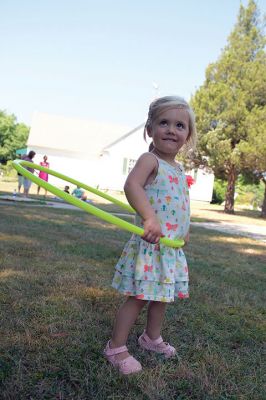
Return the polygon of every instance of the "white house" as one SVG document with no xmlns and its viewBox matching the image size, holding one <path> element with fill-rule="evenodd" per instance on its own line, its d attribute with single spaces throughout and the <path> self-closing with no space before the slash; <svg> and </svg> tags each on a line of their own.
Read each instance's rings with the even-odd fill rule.
<svg viewBox="0 0 266 400">
<path fill-rule="evenodd" d="M 148 150 L 148 144 L 143 137 L 144 123 L 133 129 L 123 126 L 92 121 L 67 118 L 38 112 L 34 114 L 27 145 L 28 149 L 36 151 L 34 162 L 39 163 L 44 155 L 48 155 L 48 160 L 52 169 L 94 187 L 102 189 L 122 191 L 125 179 L 136 160 L 140 155 Z M 213 176 L 199 169 L 197 172 L 191 171 L 196 182 L 191 189 L 191 199 L 210 201 L 212 196 Z M 49 181 L 59 187 L 63 187 L 67 183 L 60 181 L 54 177 L 50 176 Z"/>
</svg>

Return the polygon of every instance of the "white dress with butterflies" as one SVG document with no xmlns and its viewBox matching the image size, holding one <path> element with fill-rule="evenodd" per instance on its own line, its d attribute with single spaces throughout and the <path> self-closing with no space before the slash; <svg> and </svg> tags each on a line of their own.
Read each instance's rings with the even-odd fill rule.
<svg viewBox="0 0 266 400">
<path fill-rule="evenodd" d="M 133 296 L 139 299 L 166 302 L 173 302 L 175 297 L 181 298 L 185 298 L 189 297 L 188 288 L 188 268 L 185 256 L 183 250 L 171 248 L 164 245 L 152 244 L 145 241 L 138 235 L 133 234 L 131 238 L 125 246 L 121 256 L 116 266 L 115 274 L 113 279 L 112 286 L 120 292 L 128 296 Z M 145 187 L 146 194 L 160 222 L 163 235 L 172 239 L 182 239 L 188 234 L 190 219 L 190 208 L 188 186 L 183 168 L 179 163 L 175 167 L 163 160 L 156 157 L 158 161 L 158 172 L 156 177 L 153 182 Z M 137 215 L 136 220 L 137 225 L 142 226 L 141 218 Z"/>
</svg>

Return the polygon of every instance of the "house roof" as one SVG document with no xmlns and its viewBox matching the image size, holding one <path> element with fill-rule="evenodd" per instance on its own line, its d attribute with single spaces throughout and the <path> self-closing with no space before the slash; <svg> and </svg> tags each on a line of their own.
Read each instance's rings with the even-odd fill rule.
<svg viewBox="0 0 266 400">
<path fill-rule="evenodd" d="M 98 156 L 104 148 L 107 148 L 136 131 L 126 126 L 104 123 L 88 120 L 83 120 L 53 115 L 45 113 L 36 112 L 33 117 L 32 123 L 28 140 L 28 147 L 44 147 L 50 149 L 88 155 L 93 156 Z"/>
<path fill-rule="evenodd" d="M 127 133 L 111 143 L 104 147 L 104 150 L 108 150 L 109 149 L 113 146 L 125 139 L 129 136 L 138 131 L 139 130 L 144 128 L 145 123 L 143 123 L 141 124 L 135 128 L 131 130 Z"/>
</svg>

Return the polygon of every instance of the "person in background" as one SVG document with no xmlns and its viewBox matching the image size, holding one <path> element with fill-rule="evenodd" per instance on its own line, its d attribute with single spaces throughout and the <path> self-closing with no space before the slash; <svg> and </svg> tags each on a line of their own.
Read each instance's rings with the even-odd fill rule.
<svg viewBox="0 0 266 400">
<path fill-rule="evenodd" d="M 72 195 L 79 199 L 80 199 L 84 201 L 88 200 L 87 199 L 87 196 L 84 190 L 82 189 L 78 186 L 72 191 Z"/>
<path fill-rule="evenodd" d="M 39 174 L 39 178 L 47 182 L 48 182 L 48 173 L 43 171 L 40 171 Z M 49 168 L 49 163 L 47 162 L 48 158 L 45 154 L 43 157 L 43 161 L 41 163 L 40 161 L 40 166 L 42 166 L 48 168 Z M 37 190 L 37 194 L 39 194 L 40 190 L 40 186 L 38 186 Z M 45 198 L 47 194 L 47 189 L 45 189 Z"/>
<path fill-rule="evenodd" d="M 23 175 L 18 172 L 17 171 L 18 181 L 18 192 L 19 194 L 23 185 Z M 17 156 L 18 159 L 21 159 L 21 155 L 19 153 Z"/>
<path fill-rule="evenodd" d="M 32 181 L 24 177 L 23 180 L 24 192 L 24 196 L 27 197 L 28 197 Z M 34 163 L 33 162 L 33 158 L 34 158 L 36 154 L 32 149 L 27 155 L 22 157 L 23 160 L 26 161 Z M 29 167 L 25 167 L 29 172 L 34 173 L 34 168 Z"/>
<path fill-rule="evenodd" d="M 65 186 L 64 191 L 65 192 L 69 194 L 70 194 L 70 190 L 69 192 L 70 187 L 69 186 Z"/>
</svg>

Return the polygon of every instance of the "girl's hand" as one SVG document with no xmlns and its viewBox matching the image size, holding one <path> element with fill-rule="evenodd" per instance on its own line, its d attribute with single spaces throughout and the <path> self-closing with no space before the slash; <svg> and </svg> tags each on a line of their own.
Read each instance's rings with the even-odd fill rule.
<svg viewBox="0 0 266 400">
<path fill-rule="evenodd" d="M 144 235 L 141 237 L 148 242 L 153 243 L 158 243 L 160 239 L 162 236 L 161 227 L 159 222 L 157 218 L 155 217 L 151 217 L 145 220 L 144 221 Z"/>
</svg>

